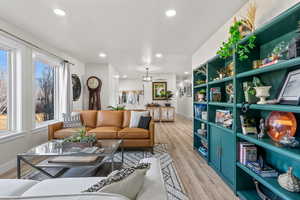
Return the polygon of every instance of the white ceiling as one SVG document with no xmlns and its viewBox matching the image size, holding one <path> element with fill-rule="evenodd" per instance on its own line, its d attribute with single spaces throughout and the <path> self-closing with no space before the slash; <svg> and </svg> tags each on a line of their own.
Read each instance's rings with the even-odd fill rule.
<svg viewBox="0 0 300 200">
<path fill-rule="evenodd" d="M 67 52 L 77 57 L 86 63 L 100 63 L 107 62 L 113 65 L 119 71 L 121 75 L 126 74 L 131 78 L 142 73 L 138 70 L 148 62 L 158 70 L 152 70 L 158 73 L 168 73 L 173 72 L 179 75 L 191 70 L 191 56 L 198 47 L 239 9 L 248 0 L 232 0 L 228 1 L 220 0 L 0 0 L 0 18 L 21 28 L 57 48 Z M 65 10 L 67 14 L 65 17 L 59 17 L 53 14 L 53 8 L 59 8 Z M 174 19 L 165 17 L 165 11 L 172 8 L 178 12 Z M 104 52 L 108 55 L 105 60 L 98 57 L 99 52 Z M 165 55 L 160 59 L 154 57 L 157 51 Z"/>
</svg>

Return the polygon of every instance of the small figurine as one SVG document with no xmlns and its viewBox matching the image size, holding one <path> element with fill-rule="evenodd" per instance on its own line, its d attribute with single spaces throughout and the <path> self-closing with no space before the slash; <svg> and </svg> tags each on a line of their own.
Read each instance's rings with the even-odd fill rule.
<svg viewBox="0 0 300 200">
<path fill-rule="evenodd" d="M 280 141 L 278 142 L 281 144 L 288 147 L 294 148 L 299 146 L 299 142 L 295 139 L 295 137 L 290 136 L 290 130 L 288 130 L 286 135 L 282 137 Z"/>
<path fill-rule="evenodd" d="M 260 133 L 258 135 L 259 140 L 260 139 L 264 137 L 265 135 L 265 128 L 266 130 L 265 126 L 265 122 L 264 118 L 261 118 L 260 121 L 259 130 L 260 128 Z"/>
</svg>

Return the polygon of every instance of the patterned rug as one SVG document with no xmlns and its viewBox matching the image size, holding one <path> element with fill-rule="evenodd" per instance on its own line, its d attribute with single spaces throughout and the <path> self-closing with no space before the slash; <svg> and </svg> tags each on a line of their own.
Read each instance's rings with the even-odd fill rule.
<svg viewBox="0 0 300 200">
<path fill-rule="evenodd" d="M 166 190 L 168 194 L 168 200 L 186 200 L 190 199 L 187 196 L 183 186 L 176 170 L 173 160 L 167 150 L 167 145 L 163 144 L 159 144 L 154 147 L 154 155 L 149 152 L 150 151 L 144 150 L 124 150 L 124 166 L 126 167 L 131 166 L 137 163 L 144 158 L 154 157 L 160 160 L 161 164 L 162 172 Z M 90 167 L 84 168 L 76 168 L 68 170 L 63 176 L 64 177 L 79 177 L 89 176 L 89 174 L 92 174 L 95 169 Z M 24 178 L 36 180 L 43 180 L 49 178 L 37 171 L 33 171 L 23 177 Z M 110 163 L 102 166 L 102 168 L 96 176 L 107 176 L 110 171 Z M 47 170 L 50 174 L 55 174 L 60 170 L 55 168 Z M 121 162 L 121 153 L 116 153 L 115 159 L 117 162 Z M 121 166 L 120 164 L 115 166 L 120 169 Z"/>
</svg>

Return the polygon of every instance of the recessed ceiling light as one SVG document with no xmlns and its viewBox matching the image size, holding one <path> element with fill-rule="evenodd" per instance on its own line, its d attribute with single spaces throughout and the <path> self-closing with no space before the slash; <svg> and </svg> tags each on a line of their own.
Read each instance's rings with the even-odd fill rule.
<svg viewBox="0 0 300 200">
<path fill-rule="evenodd" d="M 54 9 L 53 11 L 56 15 L 61 16 L 65 16 L 66 14 L 67 13 L 63 10 L 59 9 Z"/>
<path fill-rule="evenodd" d="M 123 75 L 122 78 L 126 79 L 128 76 L 127 75 Z"/>
<path fill-rule="evenodd" d="M 190 73 L 186 71 L 186 72 L 183 73 L 186 74 L 186 75 Z"/>
<path fill-rule="evenodd" d="M 117 79 L 121 78 L 120 77 L 120 75 L 115 75 L 114 77 Z"/>
<path fill-rule="evenodd" d="M 103 53 L 99 53 L 99 57 L 103 58 L 107 57 L 107 54 Z"/>
<path fill-rule="evenodd" d="M 158 58 L 162 58 L 164 56 L 160 53 L 157 53 L 155 56 Z"/>
<path fill-rule="evenodd" d="M 168 10 L 165 12 L 165 13 L 167 17 L 174 17 L 176 14 L 176 10 L 172 9 Z"/>
</svg>

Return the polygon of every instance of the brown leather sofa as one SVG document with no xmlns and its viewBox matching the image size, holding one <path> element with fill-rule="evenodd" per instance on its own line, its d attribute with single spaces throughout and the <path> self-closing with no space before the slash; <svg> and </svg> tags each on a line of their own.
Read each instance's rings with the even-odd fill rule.
<svg viewBox="0 0 300 200">
<path fill-rule="evenodd" d="M 87 110 L 85 111 L 80 111 L 82 123 L 87 130 L 88 134 L 96 134 L 97 139 L 123 139 L 122 147 L 142 147 L 153 148 L 154 144 L 154 130 L 155 128 L 154 121 L 150 122 L 149 130 L 138 128 L 129 128 L 130 119 L 131 111 L 128 110 L 124 111 L 113 111 L 103 110 L 99 111 L 93 110 Z M 78 132 L 78 128 L 63 128 L 63 122 L 57 122 L 59 123 L 52 124 L 48 126 L 48 139 L 62 139 L 68 137 L 77 132 Z"/>
</svg>

